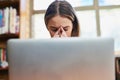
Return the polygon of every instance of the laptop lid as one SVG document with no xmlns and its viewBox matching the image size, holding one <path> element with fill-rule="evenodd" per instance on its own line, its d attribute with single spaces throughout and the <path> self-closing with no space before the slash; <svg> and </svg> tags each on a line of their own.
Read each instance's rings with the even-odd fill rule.
<svg viewBox="0 0 120 80">
<path fill-rule="evenodd" d="M 114 43 L 113 39 L 107 38 L 93 38 L 89 39 L 77 38 L 53 38 L 51 39 L 26 39 L 28 40 L 13 39 L 9 40 L 7 45 L 9 64 L 9 80 L 115 80 L 115 71 L 114 66 L 115 68 L 114 61 Z"/>
</svg>

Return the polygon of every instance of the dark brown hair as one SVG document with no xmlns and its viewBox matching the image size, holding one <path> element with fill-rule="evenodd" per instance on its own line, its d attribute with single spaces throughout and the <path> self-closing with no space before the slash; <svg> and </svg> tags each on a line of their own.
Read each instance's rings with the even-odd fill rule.
<svg viewBox="0 0 120 80">
<path fill-rule="evenodd" d="M 61 1 L 57 0 L 59 1 L 55 1 L 50 4 L 46 11 L 44 18 L 46 26 L 47 26 L 48 23 L 50 19 L 57 15 L 59 15 L 65 17 L 66 17 L 72 21 L 73 27 L 71 35 L 73 37 L 79 36 L 79 30 L 80 26 L 79 28 L 79 22 L 75 13 L 75 11 L 71 5 L 66 1 Z"/>
</svg>

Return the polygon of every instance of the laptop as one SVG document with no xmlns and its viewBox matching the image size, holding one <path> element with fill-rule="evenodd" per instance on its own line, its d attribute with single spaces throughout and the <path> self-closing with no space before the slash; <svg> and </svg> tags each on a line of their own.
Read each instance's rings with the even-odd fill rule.
<svg viewBox="0 0 120 80">
<path fill-rule="evenodd" d="M 12 39 L 8 41 L 7 45 L 7 49 L 9 65 L 9 80 L 115 80 L 115 72 L 114 53 L 114 40 L 110 38 L 52 38 L 50 39 L 29 39 L 25 40 L 19 39 Z"/>
</svg>

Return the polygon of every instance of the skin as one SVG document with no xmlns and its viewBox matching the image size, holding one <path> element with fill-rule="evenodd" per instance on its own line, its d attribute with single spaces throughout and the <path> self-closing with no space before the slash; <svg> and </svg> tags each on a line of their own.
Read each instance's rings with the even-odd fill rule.
<svg viewBox="0 0 120 80">
<path fill-rule="evenodd" d="M 71 33 L 73 28 L 73 24 L 72 24 L 71 20 L 66 17 L 60 16 L 61 15 L 57 15 L 55 16 L 49 20 L 48 24 L 47 25 L 48 30 L 52 38 L 53 37 L 71 37 Z"/>
</svg>

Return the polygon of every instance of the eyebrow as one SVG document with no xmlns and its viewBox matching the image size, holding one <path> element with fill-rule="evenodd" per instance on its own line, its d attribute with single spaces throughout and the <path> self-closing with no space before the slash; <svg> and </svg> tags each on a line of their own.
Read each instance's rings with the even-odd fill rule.
<svg viewBox="0 0 120 80">
<path fill-rule="evenodd" d="M 62 28 L 67 28 L 71 26 L 66 26 Z"/>
<path fill-rule="evenodd" d="M 58 28 L 54 26 L 49 26 L 50 28 L 54 29 Z"/>
</svg>

